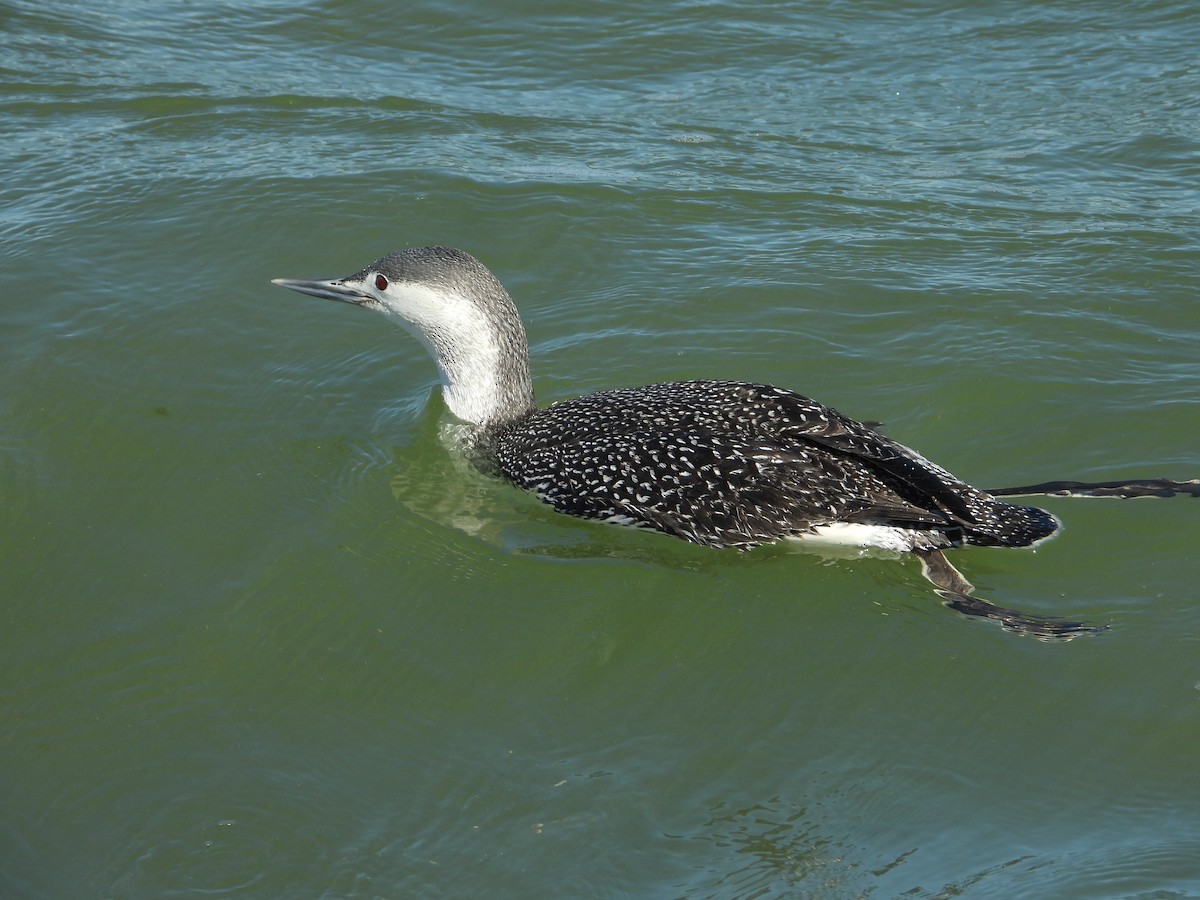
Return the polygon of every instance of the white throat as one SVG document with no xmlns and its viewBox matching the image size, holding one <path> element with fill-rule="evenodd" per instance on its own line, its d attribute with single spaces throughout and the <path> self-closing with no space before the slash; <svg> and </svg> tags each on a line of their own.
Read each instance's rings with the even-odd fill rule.
<svg viewBox="0 0 1200 900">
<path fill-rule="evenodd" d="M 456 293 L 412 283 L 392 286 L 383 299 L 386 313 L 394 316 L 430 350 L 438 365 L 444 398 L 450 412 L 464 422 L 478 426 L 487 426 L 520 416 L 533 408 L 532 384 L 529 377 L 527 348 L 523 328 L 513 308 L 510 322 Z"/>
</svg>

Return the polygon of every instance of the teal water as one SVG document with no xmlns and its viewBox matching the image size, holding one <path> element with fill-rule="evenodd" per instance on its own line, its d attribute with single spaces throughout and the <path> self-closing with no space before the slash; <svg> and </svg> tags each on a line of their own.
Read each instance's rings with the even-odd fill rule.
<svg viewBox="0 0 1200 900">
<path fill-rule="evenodd" d="M 543 403 L 604 387 L 692 377 L 748 378 L 788 386 L 866 419 L 984 488 L 1056 478 L 1197 477 L 1200 416 L 1200 10 L 1191 2 L 954 4 L 937 2 L 493 4 L 469 0 L 407 6 L 346 0 L 309 4 L 0 3 L 0 763 L 0 897 L 1200 897 L 1200 686 L 1197 501 L 1045 501 L 1067 528 L 1035 553 L 971 549 L 953 558 L 987 598 L 1006 605 L 1111 624 L 1102 636 L 1056 645 L 1019 637 L 942 608 L 911 561 L 824 559 L 774 548 L 737 555 L 560 517 L 465 468 L 442 447 L 434 368 L 418 344 L 376 316 L 280 291 L 269 278 L 342 275 L 399 246 L 448 243 L 476 253 L 511 288 L 529 327 L 535 382 Z"/>
</svg>

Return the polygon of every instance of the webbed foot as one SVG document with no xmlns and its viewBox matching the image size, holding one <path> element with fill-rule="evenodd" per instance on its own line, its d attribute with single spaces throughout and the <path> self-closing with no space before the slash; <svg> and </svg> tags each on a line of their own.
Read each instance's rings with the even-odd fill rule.
<svg viewBox="0 0 1200 900">
<path fill-rule="evenodd" d="M 1028 614 L 1000 606 L 971 595 L 975 588 L 946 558 L 940 550 L 916 551 L 922 563 L 922 573 L 930 582 L 947 606 L 969 616 L 982 617 L 997 621 L 1006 629 L 1045 640 L 1070 640 L 1081 635 L 1099 633 L 1109 628 L 1053 617 Z"/>
<path fill-rule="evenodd" d="M 1056 481 L 1026 486 L 995 489 L 986 491 L 993 496 L 1029 496 L 1036 495 L 1059 496 L 1132 498 L 1143 497 L 1169 497 L 1177 495 L 1200 497 L 1200 479 L 1181 481 L 1165 479 L 1136 479 L 1125 481 L 1096 482 Z"/>
</svg>

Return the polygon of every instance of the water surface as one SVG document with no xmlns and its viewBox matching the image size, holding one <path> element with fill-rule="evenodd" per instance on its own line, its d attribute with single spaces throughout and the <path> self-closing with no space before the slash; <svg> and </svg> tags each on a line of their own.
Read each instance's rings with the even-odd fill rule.
<svg viewBox="0 0 1200 900">
<path fill-rule="evenodd" d="M 444 242 L 473 251 L 509 285 L 527 321 L 540 400 L 678 377 L 733 377 L 780 383 L 887 426 L 888 433 L 984 487 L 1053 479 L 1198 476 L 1200 272 L 1200 13 L 1188 2 L 962 5 L 935 2 L 560 4 L 462 2 L 408 5 L 349 0 L 308 4 L 5 3 L 1 6 L 0 373 L 0 705 L 5 737 L 0 779 L 0 893 L 5 897 L 893 897 L 1200 897 L 1200 682 L 1195 501 L 1045 501 L 1067 528 L 1037 553 L 973 549 L 954 558 L 984 595 L 998 603 L 1112 625 L 1102 637 L 1054 645 L 1021 638 L 941 608 L 911 561 L 827 560 L 776 549 L 730 554 L 555 516 L 530 499 L 467 471 L 441 444 L 434 368 L 416 341 L 367 313 L 282 292 L 269 278 L 342 275 L 397 247 Z"/>
</svg>

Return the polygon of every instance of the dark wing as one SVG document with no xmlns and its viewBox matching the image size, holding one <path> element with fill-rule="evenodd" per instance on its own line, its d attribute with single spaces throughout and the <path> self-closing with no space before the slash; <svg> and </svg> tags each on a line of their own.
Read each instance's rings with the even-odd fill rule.
<svg viewBox="0 0 1200 900">
<path fill-rule="evenodd" d="M 872 426 L 850 419 L 831 407 L 826 407 L 800 395 L 778 389 L 769 388 L 776 397 L 781 414 L 779 435 L 810 441 L 870 463 L 877 470 L 910 487 L 958 518 L 968 522 L 975 522 L 976 514 L 968 502 L 969 497 L 980 492 L 914 451 L 882 434 Z"/>
<path fill-rule="evenodd" d="M 693 431 L 668 431 L 597 435 L 530 449 L 502 446 L 498 457 L 504 474 L 517 485 L 533 491 L 559 511 L 576 516 L 647 527 L 705 545 L 748 547 L 810 532 L 816 525 L 859 521 L 925 530 L 954 530 L 954 523 L 942 513 L 908 503 L 865 465 L 817 447 Z"/>
<path fill-rule="evenodd" d="M 824 446 L 838 456 L 856 458 L 902 488 L 906 500 L 921 507 L 934 506 L 968 523 L 976 516 L 975 504 L 968 502 L 976 494 L 982 503 L 986 496 L 906 447 L 875 430 L 805 396 L 773 386 L 733 381 L 693 381 L 664 383 L 636 388 L 609 390 L 565 401 L 534 413 L 540 436 L 526 435 L 528 447 L 604 436 L 686 431 L 763 440 L 791 450 L 800 447 Z"/>
</svg>

